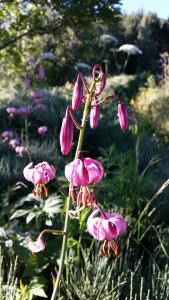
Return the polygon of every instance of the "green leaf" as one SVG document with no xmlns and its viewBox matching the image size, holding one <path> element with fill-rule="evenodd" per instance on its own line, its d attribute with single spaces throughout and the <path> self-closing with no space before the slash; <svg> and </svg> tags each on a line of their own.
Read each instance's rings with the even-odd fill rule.
<svg viewBox="0 0 169 300">
<path fill-rule="evenodd" d="M 26 218 L 26 222 L 27 224 L 31 222 L 37 215 L 37 212 L 35 212 L 31 211 L 31 213 L 30 211 Z"/>
<path fill-rule="evenodd" d="M 67 247 L 70 248 L 71 248 L 77 245 L 78 241 L 74 240 L 76 239 L 70 238 L 69 237 Z"/>
<path fill-rule="evenodd" d="M 47 213 L 53 213 L 55 214 L 60 212 L 63 204 L 62 199 L 60 199 L 55 193 L 54 195 L 47 199 L 44 206 L 43 210 Z"/>
<path fill-rule="evenodd" d="M 37 296 L 43 298 L 47 298 L 47 296 L 43 288 L 43 285 L 39 284 L 38 284 L 34 286 L 30 291 L 31 294 L 35 296 Z"/>
<path fill-rule="evenodd" d="M 36 200 L 33 194 L 31 193 L 23 197 L 17 202 L 15 204 L 13 207 L 14 209 L 20 207 L 21 206 L 26 202 L 31 202 Z"/>
<path fill-rule="evenodd" d="M 21 210 L 16 210 L 12 215 L 10 218 L 10 220 L 23 216 L 29 213 L 30 210 L 26 210 L 20 209 Z"/>
</svg>

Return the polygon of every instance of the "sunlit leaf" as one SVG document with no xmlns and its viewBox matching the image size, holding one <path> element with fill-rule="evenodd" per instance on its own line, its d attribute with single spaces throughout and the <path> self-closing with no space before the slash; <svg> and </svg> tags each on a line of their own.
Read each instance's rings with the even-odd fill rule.
<svg viewBox="0 0 169 300">
<path fill-rule="evenodd" d="M 21 217 L 29 213 L 30 210 L 29 210 L 19 209 L 21 210 L 16 210 L 12 215 L 10 218 L 10 220 L 20 217 Z"/>
</svg>

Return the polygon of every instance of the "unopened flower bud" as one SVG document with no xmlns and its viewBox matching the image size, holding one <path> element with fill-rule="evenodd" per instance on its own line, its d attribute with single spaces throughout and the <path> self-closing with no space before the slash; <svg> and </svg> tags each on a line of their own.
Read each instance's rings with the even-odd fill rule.
<svg viewBox="0 0 169 300">
<path fill-rule="evenodd" d="M 81 78 L 81 74 L 79 73 L 77 77 L 77 78 L 74 88 L 72 100 L 72 106 L 73 110 L 78 110 L 82 101 L 83 97 L 83 83 Z"/>
<path fill-rule="evenodd" d="M 90 125 L 92 129 L 95 129 L 97 127 L 100 117 L 100 104 L 99 106 L 98 101 L 96 98 L 92 103 L 92 105 L 90 113 Z"/>
<path fill-rule="evenodd" d="M 127 130 L 128 128 L 128 115 L 127 110 L 125 106 L 122 102 L 119 102 L 118 107 L 118 113 L 120 125 L 121 129 L 123 132 Z"/>
<path fill-rule="evenodd" d="M 74 125 L 69 113 L 69 106 L 66 111 L 66 114 L 64 120 L 63 118 L 60 134 L 60 141 L 61 151 L 63 155 L 67 155 L 69 152 L 71 148 L 73 142 L 74 126 Z"/>
</svg>

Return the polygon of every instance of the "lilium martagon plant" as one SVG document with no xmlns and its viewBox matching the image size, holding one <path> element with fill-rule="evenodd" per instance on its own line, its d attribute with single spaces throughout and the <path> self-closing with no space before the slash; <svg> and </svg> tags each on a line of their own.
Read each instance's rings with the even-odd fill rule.
<svg viewBox="0 0 169 300">
<path fill-rule="evenodd" d="M 101 106 L 106 102 L 118 99 L 114 92 L 103 100 L 102 93 L 106 85 L 106 76 L 101 65 L 97 64 L 93 67 L 91 85 L 88 86 L 84 77 L 80 72 L 75 83 L 72 99 L 72 105 L 67 107 L 63 120 L 60 133 L 60 139 L 61 153 L 65 156 L 69 153 L 74 142 L 74 133 L 77 128 L 79 134 L 74 160 L 65 166 L 65 176 L 69 183 L 69 192 L 66 201 L 66 206 L 65 221 L 63 230 L 45 229 L 40 233 L 36 241 L 29 240 L 28 248 L 33 252 L 43 251 L 45 248 L 44 236 L 49 233 L 63 236 L 61 255 L 59 261 L 59 268 L 51 300 L 56 300 L 57 298 L 60 280 L 64 265 L 67 248 L 67 244 L 69 228 L 69 222 L 75 217 L 79 215 L 79 212 L 87 208 L 93 210 L 87 221 L 87 230 L 95 239 L 103 243 L 100 249 L 100 254 L 111 256 L 112 252 L 116 256 L 121 255 L 117 241 L 127 230 L 127 223 L 121 214 L 104 212 L 94 191 L 94 186 L 104 179 L 104 168 L 99 161 L 89 157 L 84 157 L 83 142 L 85 134 L 86 124 L 89 116 L 91 130 L 95 129 L 99 124 Z M 56 177 L 56 173 L 55 168 L 46 162 L 42 162 L 35 166 L 32 163 L 25 167 L 24 172 L 24 177 L 35 185 L 33 191 L 34 195 L 43 201 L 49 195 L 46 186 L 48 182 Z M 127 130 L 128 122 L 127 109 L 121 101 L 117 105 L 121 131 Z M 78 123 L 75 116 L 75 112 L 79 110 L 83 105 L 83 112 L 81 124 Z M 73 201 L 76 205 L 74 210 L 70 209 Z"/>
</svg>

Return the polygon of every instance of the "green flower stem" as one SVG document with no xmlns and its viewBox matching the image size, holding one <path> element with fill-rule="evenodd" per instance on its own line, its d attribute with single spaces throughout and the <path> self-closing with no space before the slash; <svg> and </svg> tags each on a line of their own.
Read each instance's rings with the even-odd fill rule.
<svg viewBox="0 0 169 300">
<path fill-rule="evenodd" d="M 89 92 L 87 96 L 86 102 L 84 110 L 82 122 L 80 130 L 79 138 L 77 147 L 75 157 L 75 159 L 77 159 L 79 151 L 82 149 L 82 146 L 84 138 L 84 134 L 86 126 L 87 118 L 89 113 L 91 102 L 91 98 L 93 91 L 95 87 L 95 81 L 93 81 L 90 88 Z"/>
<path fill-rule="evenodd" d="M 64 228 L 64 233 L 61 252 L 59 269 L 58 272 L 57 276 L 56 281 L 51 299 L 52 300 L 56 300 L 57 295 L 60 281 L 64 264 L 67 247 L 68 234 L 69 216 L 69 211 L 71 203 L 71 192 L 72 186 L 70 183 L 69 188 L 69 195 L 67 199 L 66 208 L 66 212 Z M 76 151 L 75 158 L 75 160 L 78 156 L 79 151 L 82 149 L 83 139 L 84 141 L 84 136 L 86 125 L 88 115 L 90 110 L 91 100 L 92 94 L 95 88 L 95 81 L 92 81 L 87 97 L 83 114 L 82 124 L 80 129 L 79 138 Z"/>
<path fill-rule="evenodd" d="M 44 230 L 40 233 L 39 238 L 43 238 L 43 237 L 46 233 L 50 233 L 54 235 L 57 235 L 62 236 L 66 233 L 65 232 L 61 230 L 50 229 L 46 229 Z"/>
</svg>

